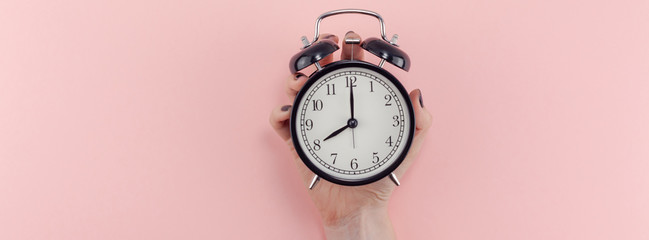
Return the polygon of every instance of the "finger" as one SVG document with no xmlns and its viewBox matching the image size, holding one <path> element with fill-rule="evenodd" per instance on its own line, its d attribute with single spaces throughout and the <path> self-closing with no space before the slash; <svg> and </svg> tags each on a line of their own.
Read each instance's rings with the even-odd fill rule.
<svg viewBox="0 0 649 240">
<path fill-rule="evenodd" d="M 289 122 L 291 105 L 285 105 L 280 107 L 279 106 L 272 110 L 271 114 L 269 118 L 269 121 L 271 125 L 276 132 L 282 139 L 286 141 L 290 139 Z"/>
<path fill-rule="evenodd" d="M 320 34 L 317 42 L 321 41 L 322 40 L 330 40 L 336 42 L 334 43 L 338 43 L 339 39 L 336 35 L 331 34 L 327 33 L 323 33 L 325 34 Z M 319 62 L 321 66 L 324 66 L 332 62 L 333 62 L 333 54 L 331 54 L 319 61 Z"/>
<path fill-rule="evenodd" d="M 425 109 L 423 99 L 422 93 L 420 89 L 416 89 L 410 93 L 411 102 L 415 103 L 416 107 L 412 107 L 414 108 L 416 123 L 416 130 L 420 132 L 428 130 L 432 124 L 432 115 Z"/>
<path fill-rule="evenodd" d="M 410 95 L 411 102 L 413 103 L 413 108 L 416 121 L 415 134 L 413 138 L 413 141 L 408 154 L 400 166 L 395 170 L 395 173 L 399 179 L 406 171 L 414 161 L 417 157 L 417 156 L 423 145 L 424 140 L 427 133 L 432 124 L 432 116 L 424 107 L 423 99 L 422 95 L 421 90 L 418 89 L 411 92 Z"/>
<path fill-rule="evenodd" d="M 269 121 L 272 127 L 281 138 L 287 142 L 291 149 L 293 149 L 292 145 L 290 132 L 289 128 L 289 124 L 290 114 L 292 106 L 290 105 L 285 105 L 283 106 L 279 106 L 273 109 L 269 118 Z M 292 150 L 294 162 L 298 169 L 300 177 L 307 187 L 311 179 L 314 175 L 313 174 L 300 159 L 296 152 Z"/>
<path fill-rule="evenodd" d="M 363 50 L 360 46 L 360 44 L 358 44 L 362 41 L 361 36 L 352 31 L 348 31 L 350 32 L 347 32 L 342 42 L 343 45 L 341 55 L 341 59 L 348 60 L 364 60 L 364 54 Z M 346 43 L 345 39 L 357 39 L 358 43 L 354 44 Z"/>
<path fill-rule="evenodd" d="M 287 89 L 286 87 L 286 92 L 289 97 L 294 98 L 302 87 L 303 87 L 306 82 L 308 78 L 307 76 L 300 72 L 297 72 L 287 78 L 286 83 Z"/>
</svg>

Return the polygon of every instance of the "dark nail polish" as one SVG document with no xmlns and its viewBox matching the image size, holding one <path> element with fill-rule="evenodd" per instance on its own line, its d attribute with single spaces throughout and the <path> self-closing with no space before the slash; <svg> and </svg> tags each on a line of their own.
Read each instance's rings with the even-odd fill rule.
<svg viewBox="0 0 649 240">
<path fill-rule="evenodd" d="M 304 76 L 305 77 L 307 76 L 303 74 L 298 72 L 298 74 L 297 72 L 294 76 L 294 80 L 298 80 L 299 78 Z"/>
<path fill-rule="evenodd" d="M 421 90 L 419 90 L 419 99 L 420 105 L 423 109 L 424 106 L 422 96 Z"/>
<path fill-rule="evenodd" d="M 324 36 L 323 39 L 332 39 L 336 36 L 331 34 L 330 35 Z"/>
<path fill-rule="evenodd" d="M 356 33 L 353 31 L 348 31 L 346 34 L 346 35 L 352 33 Z"/>
<path fill-rule="evenodd" d="M 286 112 L 287 111 L 293 106 L 290 105 L 286 105 L 282 107 L 281 110 L 282 111 Z"/>
</svg>

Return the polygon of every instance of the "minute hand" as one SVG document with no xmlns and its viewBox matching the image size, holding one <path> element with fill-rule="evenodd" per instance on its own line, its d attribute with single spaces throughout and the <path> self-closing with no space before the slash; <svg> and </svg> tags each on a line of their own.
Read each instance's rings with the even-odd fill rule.
<svg viewBox="0 0 649 240">
<path fill-rule="evenodd" d="M 353 86 L 354 88 L 353 83 L 351 83 L 350 86 L 350 103 L 351 115 L 351 119 L 354 119 L 354 103 L 353 88 Z"/>
</svg>

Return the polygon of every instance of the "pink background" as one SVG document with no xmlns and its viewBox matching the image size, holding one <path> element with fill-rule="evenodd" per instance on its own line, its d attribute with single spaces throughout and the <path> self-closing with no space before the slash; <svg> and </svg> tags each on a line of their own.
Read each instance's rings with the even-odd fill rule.
<svg viewBox="0 0 649 240">
<path fill-rule="evenodd" d="M 396 1 L 295 1 L 291 2 L 221 1 L 85 1 L 79 0 L 45 1 L 0 1 L 0 239 L 323 239 L 320 220 L 299 179 L 286 145 L 275 136 L 267 121 L 272 107 L 289 103 L 283 89 L 290 57 L 299 50 L 302 34 L 312 38 L 315 17 L 328 10 L 351 7 L 372 9 L 385 16 L 387 34 L 400 33 L 400 44 L 414 62 L 409 74 L 391 68 L 410 90 L 421 87 L 426 106 L 436 117 L 423 151 L 393 196 L 389 210 L 400 239 L 649 239 L 649 1 L 635 1 L 507 1 L 423 1 L 407 3 Z M 323 21 L 323 31 L 341 35 L 351 29 L 366 37 L 379 34 L 376 20 L 365 17 L 343 16 Z"/>
</svg>

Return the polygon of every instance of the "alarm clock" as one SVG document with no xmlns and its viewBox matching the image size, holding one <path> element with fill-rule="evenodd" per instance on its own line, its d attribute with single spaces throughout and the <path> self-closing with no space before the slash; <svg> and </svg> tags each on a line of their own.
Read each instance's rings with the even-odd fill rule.
<svg viewBox="0 0 649 240">
<path fill-rule="evenodd" d="M 412 105 L 408 93 L 396 77 L 382 67 L 387 62 L 407 72 L 410 67 L 410 60 L 407 54 L 398 48 L 396 33 L 390 41 L 386 38 L 384 21 L 380 15 L 372 11 L 357 9 L 343 9 L 324 13 L 317 18 L 313 41 L 309 42 L 306 37 L 302 37 L 303 49 L 291 58 L 289 65 L 290 71 L 294 74 L 311 65 L 315 65 L 316 69 L 309 77 L 295 98 L 290 118 L 290 130 L 294 148 L 304 164 L 315 174 L 309 187 L 311 190 L 321 178 L 336 184 L 351 186 L 368 184 L 379 180 L 389 175 L 395 184 L 399 185 L 399 181 L 392 172 L 399 166 L 406 156 L 411 145 L 415 131 L 415 119 Z M 381 38 L 371 37 L 360 43 L 360 39 L 344 39 L 345 43 L 356 45 L 380 58 L 380 62 L 376 64 L 355 59 L 338 61 L 322 66 L 318 62 L 339 49 L 336 42 L 326 39 L 318 41 L 320 22 L 325 18 L 339 14 L 360 14 L 372 16 L 379 20 Z"/>
</svg>

